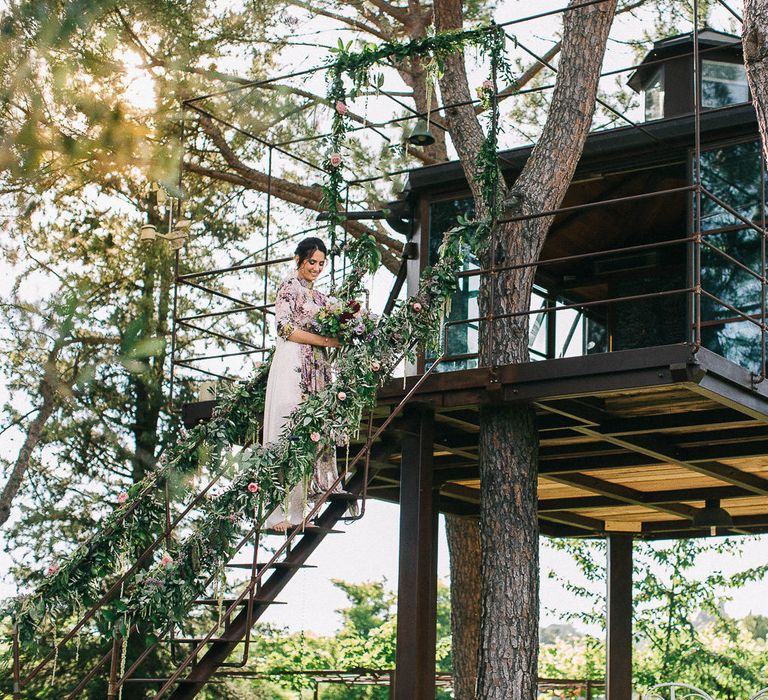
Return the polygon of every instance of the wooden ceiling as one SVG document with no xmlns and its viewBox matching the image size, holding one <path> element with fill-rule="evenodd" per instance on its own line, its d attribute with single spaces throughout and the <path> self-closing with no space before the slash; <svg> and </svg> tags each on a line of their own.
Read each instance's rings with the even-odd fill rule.
<svg viewBox="0 0 768 700">
<path fill-rule="evenodd" d="M 538 493 L 541 531 L 547 535 L 593 537 L 612 532 L 627 532 L 648 538 L 686 537 L 710 534 L 694 527 L 691 518 L 713 497 L 732 515 L 735 524 L 721 534 L 768 532 L 768 391 L 760 384 L 753 387 L 750 373 L 703 349 L 695 353 L 685 344 L 503 367 L 499 371 L 500 382 L 490 382 L 488 370 L 476 369 L 429 376 L 418 389 L 413 399 L 431 404 L 435 410 L 434 465 L 441 510 L 471 516 L 479 514 L 478 441 L 480 407 L 486 404 L 531 400 L 537 413 L 540 445 Z M 374 497 L 398 500 L 399 457 L 396 453 L 388 463 L 382 464 L 369 493 Z M 381 392 L 377 420 L 383 419 L 417 380 L 409 377 L 404 388 L 402 379 L 393 382 Z"/>
</svg>

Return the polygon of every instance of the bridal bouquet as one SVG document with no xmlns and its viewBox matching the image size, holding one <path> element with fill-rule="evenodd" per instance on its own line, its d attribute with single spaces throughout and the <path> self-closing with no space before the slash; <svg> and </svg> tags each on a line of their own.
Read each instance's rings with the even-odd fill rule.
<svg viewBox="0 0 768 700">
<path fill-rule="evenodd" d="M 360 302 L 353 300 L 342 301 L 338 300 L 330 300 L 317 314 L 313 322 L 313 328 L 318 334 L 337 338 L 343 345 L 357 344 L 368 339 L 376 326 L 376 315 L 362 308 Z"/>
</svg>

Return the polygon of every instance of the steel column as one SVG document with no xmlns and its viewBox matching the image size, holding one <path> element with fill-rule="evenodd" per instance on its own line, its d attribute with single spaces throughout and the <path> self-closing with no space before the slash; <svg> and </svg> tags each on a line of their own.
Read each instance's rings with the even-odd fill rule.
<svg viewBox="0 0 768 700">
<path fill-rule="evenodd" d="M 433 700 L 435 696 L 436 597 L 437 587 L 437 525 L 438 519 L 433 480 L 433 451 L 434 413 L 428 404 L 414 404 L 404 410 L 401 467 L 399 573 L 397 631 L 395 700 Z"/>
<path fill-rule="evenodd" d="M 607 634 L 606 665 L 606 700 L 632 700 L 632 582 L 633 560 L 632 552 L 633 542 L 632 536 L 627 534 L 612 534 L 607 537 L 607 612 L 606 630 Z"/>
</svg>

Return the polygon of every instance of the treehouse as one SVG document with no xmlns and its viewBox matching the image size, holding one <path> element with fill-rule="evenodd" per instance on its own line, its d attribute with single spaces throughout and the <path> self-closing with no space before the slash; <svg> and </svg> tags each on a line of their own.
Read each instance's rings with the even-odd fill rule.
<svg viewBox="0 0 768 700">
<path fill-rule="evenodd" d="M 478 337 L 493 315 L 478 307 L 478 290 L 486 271 L 471 262 L 459 273 L 440 357 L 423 353 L 407 373 L 379 389 L 376 406 L 356 441 L 342 496 L 328 492 L 315 506 L 304 527 L 294 528 L 264 555 L 259 537 L 270 535 L 257 521 L 227 554 L 226 573 L 246 575 L 233 599 L 207 592 L 220 574 L 192 547 L 190 570 L 207 588 L 179 608 L 197 625 L 197 635 L 172 619 L 142 651 L 125 654 L 130 623 L 68 697 L 74 697 L 109 665 L 108 698 L 116 698 L 124 684 L 155 688 L 155 697 L 192 698 L 219 675 L 248 677 L 252 626 L 348 513 L 349 500 L 373 498 L 400 504 L 397 664 L 390 677 L 391 696 L 400 700 L 426 700 L 435 696 L 435 634 L 438 513 L 475 517 L 479 514 L 478 440 L 482 407 L 527 402 L 535 407 L 539 435 L 538 520 L 544 535 L 608 539 L 608 640 L 606 682 L 609 700 L 630 700 L 632 689 L 632 540 L 768 532 L 768 382 L 766 378 L 766 171 L 737 38 L 708 29 L 659 41 L 628 78 L 628 86 L 640 94 L 644 119 L 591 132 L 564 203 L 549 215 L 554 219 L 538 264 L 528 317 L 530 362 L 494 367 L 483 366 L 478 357 Z M 269 267 L 292 259 L 269 234 L 272 167 L 282 159 L 327 176 L 327 169 L 290 153 L 291 144 L 306 141 L 304 137 L 269 145 L 265 247 L 259 259 L 222 269 L 177 272 L 177 298 L 190 289 L 235 306 L 183 315 L 174 301 L 173 371 L 199 370 L 206 378 L 231 379 L 201 365 L 224 354 L 192 356 L 177 343 L 177 329 L 203 332 L 241 345 L 231 356 L 266 353 L 271 309 Z M 413 294 L 425 269 L 436 261 L 443 236 L 474 206 L 459 163 L 450 162 L 409 171 L 402 197 L 383 211 L 343 211 L 346 222 L 379 218 L 407 237 L 400 268 L 383 313 L 389 314 L 403 293 Z M 84 616 L 86 622 L 158 548 L 171 545 L 187 514 L 203 507 L 218 474 L 200 492 L 175 505 L 165 488 L 165 530 Z M 231 336 L 204 324 L 234 314 L 261 314 L 261 341 Z M 184 405 L 182 417 L 192 431 L 211 424 L 224 431 L 213 398 Z M 21 672 L 19 634 L 14 643 L 16 688 L 26 687 L 78 631 L 75 626 L 28 675 Z M 173 669 L 169 676 L 143 675 L 143 661 L 162 644 L 170 645 Z M 206 96 L 187 100 L 184 106 L 242 137 L 256 138 L 215 113 Z M 213 285 L 214 277 L 235 272 L 253 275 L 257 289 L 251 296 Z M 504 178 L 513 183 L 531 152 L 531 146 L 499 153 Z M 219 606 L 219 617 L 204 636 L 193 606 Z M 251 406 L 232 404 L 254 424 Z M 229 175 L 236 184 L 247 167 Z M 260 87 L 268 79 L 233 91 Z"/>
<path fill-rule="evenodd" d="M 479 516 L 478 437 L 482 405 L 530 401 L 537 411 L 539 436 L 539 522 L 543 535 L 609 539 L 607 696 L 613 700 L 631 698 L 632 538 L 659 539 L 768 532 L 768 382 L 766 378 L 766 314 L 765 165 L 746 81 L 739 38 L 707 29 L 699 31 L 697 47 L 690 33 L 660 41 L 631 74 L 627 85 L 641 95 L 644 120 L 591 133 L 567 196 L 554 217 L 537 269 L 529 313 L 530 362 L 492 368 L 480 366 L 477 347 L 481 324 L 493 322 L 479 313 L 478 290 L 484 271 L 471 263 L 460 273 L 444 336 L 446 356 L 433 368 L 435 357 L 422 355 L 405 380 L 396 379 L 380 391 L 373 429 L 389 421 L 390 411 L 407 403 L 397 426 L 398 443 L 395 450 L 371 460 L 366 496 L 400 504 L 401 528 L 398 647 L 393 698 L 434 698 L 434 635 L 437 513 Z M 415 294 L 422 271 L 434 263 L 445 232 L 473 211 L 473 201 L 458 161 L 411 170 L 401 200 L 389 206 L 388 222 L 409 235 L 389 308 L 403 288 Z M 499 154 L 504 177 L 512 184 L 533 148 L 521 147 Z M 208 414 L 211 403 L 186 407 L 189 424 Z"/>
<path fill-rule="evenodd" d="M 631 698 L 631 540 L 768 532 L 768 384 L 765 373 L 766 167 L 761 151 L 755 114 L 750 101 L 738 38 L 705 29 L 700 32 L 697 52 L 690 34 L 658 42 L 629 78 L 629 86 L 641 94 L 645 121 L 590 134 L 567 198 L 557 211 L 538 265 L 529 318 L 530 363 L 492 368 L 478 366 L 478 336 L 483 323 L 477 299 L 481 273 L 471 265 L 461 274 L 446 333 L 446 358 L 420 383 L 433 358 L 423 356 L 412 378 L 393 382 L 379 394 L 383 413 L 419 384 L 411 398 L 423 407 L 418 419 L 434 444 L 430 455 L 402 456 L 402 464 L 386 463 L 375 476 L 368 494 L 401 503 L 403 525 L 428 522 L 435 510 L 475 517 L 479 512 L 478 446 L 479 410 L 483 404 L 529 401 L 537 408 L 539 436 L 539 522 L 543 535 L 609 538 L 608 698 Z M 409 292 L 426 265 L 433 263 L 444 232 L 473 209 L 468 187 L 458 162 L 413 170 L 404 196 L 413 216 L 412 241 L 420 254 L 407 262 Z M 513 182 L 532 150 L 528 146 L 500 154 L 505 180 Z M 425 554 L 415 546 L 400 553 L 413 567 Z M 698 54 L 699 100 L 694 102 L 694 53 Z M 428 549 L 435 536 L 426 527 L 420 546 Z"/>
</svg>

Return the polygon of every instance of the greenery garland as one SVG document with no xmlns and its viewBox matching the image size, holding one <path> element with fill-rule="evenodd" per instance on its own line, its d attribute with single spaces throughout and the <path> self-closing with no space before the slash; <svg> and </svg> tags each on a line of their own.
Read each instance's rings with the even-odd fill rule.
<svg viewBox="0 0 768 700">
<path fill-rule="evenodd" d="M 134 484 L 94 537 L 49 571 L 49 576 L 34 594 L 14 600 L 9 611 L 18 625 L 22 642 L 30 646 L 36 639 L 36 629 L 45 620 L 62 621 L 75 611 L 92 605 L 105 591 L 103 582 L 121 571 L 121 561 L 148 547 L 164 530 L 164 499 L 161 487 L 167 484 L 175 496 L 193 493 L 190 475 L 206 464 L 216 474 L 228 469 L 235 475 L 226 491 L 203 502 L 188 536 L 172 543 L 158 560 L 159 551 L 153 554 L 154 565 L 139 571 L 125 590 L 98 613 L 97 626 L 126 633 L 132 621 L 141 621 L 156 631 L 183 620 L 192 601 L 202 593 L 206 583 L 232 555 L 234 546 L 252 522 L 281 503 L 289 487 L 312 473 L 318 448 L 349 442 L 351 432 L 357 430 L 364 412 L 375 405 L 377 391 L 400 361 L 403 348 L 438 345 L 443 308 L 456 288 L 456 274 L 471 251 L 476 251 L 488 237 L 492 220 L 469 221 L 461 218 L 458 226 L 445 234 L 437 264 L 425 271 L 418 293 L 381 321 L 367 344 L 342 349 L 337 362 L 335 383 L 310 396 L 293 414 L 276 444 L 246 448 L 233 458 L 230 447 L 255 430 L 264 407 L 268 359 L 247 383 L 236 385 L 223 395 L 211 421 L 191 430 L 144 481 Z M 342 222 L 341 145 L 347 129 L 344 74 L 351 78 L 354 92 L 370 81 L 370 67 L 387 59 L 397 60 L 428 54 L 440 69 L 449 55 L 472 44 L 491 59 L 493 84 L 498 71 L 509 73 L 502 34 L 494 27 L 434 34 L 411 42 L 368 45 L 355 54 L 342 45 L 331 69 L 328 96 L 335 113 L 326 160 L 328 176 L 324 190 L 331 228 Z M 361 236 L 345 249 L 353 267 L 337 294 L 344 300 L 360 293 L 364 273 L 375 271 L 381 260 L 373 236 Z M 500 183 L 496 153 L 499 120 L 493 118 L 477 168 L 487 203 Z"/>
<path fill-rule="evenodd" d="M 400 361 L 403 349 L 423 344 L 433 346 L 439 342 L 440 315 L 443 304 L 455 292 L 457 271 L 467 258 L 472 244 L 486 235 L 484 222 L 466 222 L 447 233 L 441 250 L 440 261 L 424 275 L 418 293 L 381 322 L 367 343 L 348 348 L 341 352 L 336 365 L 337 377 L 335 382 L 319 392 L 310 395 L 293 414 L 277 442 L 265 447 L 253 446 L 230 460 L 237 473 L 228 490 L 206 502 L 189 536 L 169 549 L 165 558 L 151 568 L 138 573 L 115 610 L 158 631 L 172 622 L 180 623 L 185 619 L 189 605 L 204 591 L 206 583 L 233 555 L 236 544 L 259 518 L 258 513 L 270 511 L 283 501 L 288 487 L 281 484 L 280 474 L 289 486 L 312 474 L 318 448 L 331 448 L 348 442 L 361 423 L 364 412 L 375 406 L 378 387 L 383 384 Z"/>
</svg>

